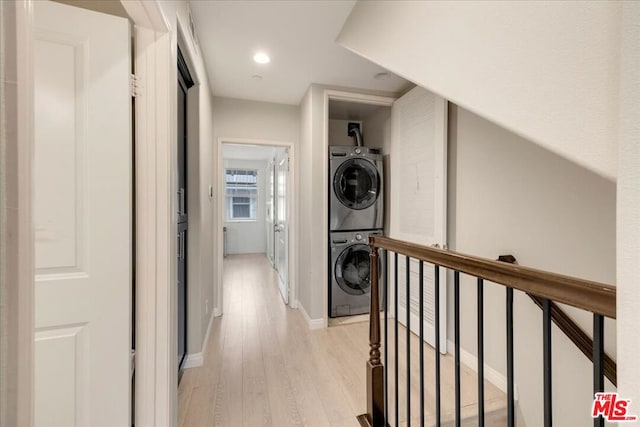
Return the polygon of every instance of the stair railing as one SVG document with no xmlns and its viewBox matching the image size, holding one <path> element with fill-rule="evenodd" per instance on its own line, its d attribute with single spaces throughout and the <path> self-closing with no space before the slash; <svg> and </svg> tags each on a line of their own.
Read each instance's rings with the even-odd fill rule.
<svg viewBox="0 0 640 427">
<path fill-rule="evenodd" d="M 398 276 L 399 256 L 404 256 L 406 263 L 406 355 L 407 359 L 406 396 L 407 426 L 411 421 L 411 416 L 410 309 L 410 259 L 417 259 L 419 267 L 419 311 L 420 373 L 419 377 L 420 401 L 420 426 L 425 424 L 423 331 L 424 287 L 424 262 L 434 265 L 434 279 L 435 381 L 435 426 L 441 426 L 441 400 L 439 286 L 440 268 L 453 270 L 454 283 L 455 409 L 455 426 L 461 426 L 461 410 L 460 309 L 460 275 L 465 274 L 477 278 L 478 396 L 478 426 L 484 426 L 484 320 L 484 280 L 504 286 L 506 303 L 507 385 L 507 425 L 511 427 L 515 425 L 513 310 L 514 290 L 526 293 L 542 307 L 543 347 L 543 359 L 544 427 L 552 427 L 552 370 L 551 321 L 568 323 L 555 303 L 561 303 L 593 313 L 593 341 L 584 333 L 578 338 L 583 342 L 578 346 L 586 355 L 590 343 L 593 368 L 593 394 L 604 391 L 605 372 L 615 385 L 615 365 L 604 353 L 604 318 L 616 318 L 616 290 L 613 286 L 543 271 L 499 261 L 495 261 L 431 247 L 427 247 L 380 236 L 370 236 L 369 243 L 371 248 L 370 261 L 371 295 L 370 316 L 369 359 L 367 363 L 367 413 L 357 417 L 362 426 L 376 426 L 399 425 L 398 412 Z M 392 421 L 389 412 L 389 372 L 385 369 L 381 352 L 381 314 L 379 272 L 380 251 L 384 251 L 386 260 L 389 252 L 393 253 L 394 270 L 391 275 L 395 289 L 394 307 L 395 323 L 394 373 L 395 379 L 395 417 Z M 384 332 L 384 361 L 388 361 L 388 285 L 386 280 L 383 288 Z M 604 427 L 604 420 L 601 416 L 594 419 L 594 427 Z"/>
</svg>

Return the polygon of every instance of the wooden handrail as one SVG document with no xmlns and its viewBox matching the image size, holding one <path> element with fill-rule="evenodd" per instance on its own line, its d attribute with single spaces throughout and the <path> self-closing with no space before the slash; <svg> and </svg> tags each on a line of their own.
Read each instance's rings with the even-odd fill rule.
<svg viewBox="0 0 640 427">
<path fill-rule="evenodd" d="M 552 320 L 556 325 L 574 344 L 592 363 L 593 361 L 593 350 L 594 344 L 592 339 L 569 315 L 556 304 L 551 302 L 551 316 Z M 603 354 L 604 374 L 614 386 L 617 386 L 617 367 L 615 362 L 607 353 Z M 498 257 L 498 261 L 514 264 L 518 264 L 516 258 L 512 255 L 502 255 Z M 539 297 L 529 294 L 527 294 L 534 303 L 543 310 L 543 300 Z"/>
<path fill-rule="evenodd" d="M 384 249 L 425 261 L 506 286 L 538 297 L 565 304 L 614 319 L 616 318 L 616 288 L 610 285 L 576 278 L 525 267 L 463 254 L 452 251 L 422 246 L 382 236 L 370 236 L 369 242 L 372 249 Z"/>
<path fill-rule="evenodd" d="M 545 378 L 544 406 L 546 425 L 551 425 L 551 322 L 552 320 L 593 363 L 594 371 L 594 391 L 604 390 L 604 375 L 616 386 L 616 363 L 603 352 L 603 316 L 616 319 L 616 288 L 609 285 L 520 266 L 514 263 L 515 257 L 508 255 L 502 256 L 496 261 L 432 247 L 428 247 L 380 236 L 370 236 L 371 258 L 370 355 L 367 365 L 367 413 L 357 417 L 362 427 L 384 427 L 388 425 L 385 416 L 383 366 L 380 353 L 380 316 L 378 266 L 378 250 L 382 249 L 456 271 L 456 296 L 458 291 L 458 272 L 502 285 L 507 288 L 507 343 L 511 338 L 507 353 L 508 366 L 513 363 L 513 319 L 512 314 L 513 294 L 512 289 L 516 289 L 529 295 L 544 311 L 544 366 Z M 554 303 L 561 303 L 594 313 L 594 341 L 565 313 Z M 508 379 L 511 391 L 513 387 L 513 371 L 508 369 Z M 515 423 L 514 412 L 509 410 L 509 425 Z M 459 369 L 456 373 L 456 387 L 459 387 Z M 514 398 L 510 391 L 508 399 L 513 406 Z M 482 281 L 478 279 L 479 301 Z M 460 338 L 456 328 L 456 344 Z M 483 363 L 480 355 L 478 361 L 479 367 Z M 456 398 L 457 411 L 460 404 Z M 479 377 L 479 385 L 484 380 Z M 456 420 L 461 420 L 458 412 Z"/>
<path fill-rule="evenodd" d="M 592 363 L 593 361 L 593 341 L 583 329 L 581 328 L 556 304 L 551 302 L 551 317 L 553 321 L 558 327 L 574 344 Z M 617 367 L 615 361 L 608 355 L 604 353 L 604 374 L 614 386 L 617 386 Z M 529 294 L 528 295 L 538 307 L 543 308 L 543 299 Z"/>
</svg>

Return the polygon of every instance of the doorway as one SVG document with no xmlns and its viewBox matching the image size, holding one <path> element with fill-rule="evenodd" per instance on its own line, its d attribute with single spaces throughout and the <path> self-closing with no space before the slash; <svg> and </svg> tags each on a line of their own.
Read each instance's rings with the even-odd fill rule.
<svg viewBox="0 0 640 427">
<path fill-rule="evenodd" d="M 195 85 L 192 77 L 180 48 L 178 48 L 178 56 L 177 67 L 178 71 L 177 98 L 177 172 L 178 181 L 177 226 L 177 279 L 176 283 L 177 291 L 177 324 L 178 336 L 177 355 L 179 380 L 182 374 L 187 352 L 187 314 L 188 304 L 187 300 L 188 286 L 188 201 L 188 142 L 189 138 L 188 129 L 188 120 L 190 113 L 188 98 L 188 90 Z"/>
<path fill-rule="evenodd" d="M 292 144 L 268 141 L 252 141 L 233 139 L 219 139 L 219 150 L 218 187 L 220 192 L 218 211 L 218 228 L 223 235 L 219 242 L 220 253 L 229 256 L 244 254 L 262 254 L 277 273 L 279 291 L 284 303 L 295 308 L 295 266 L 293 258 L 296 232 L 295 224 L 294 173 L 293 162 L 294 148 Z M 219 274 L 218 287 L 219 296 L 218 301 L 222 301 L 222 278 Z"/>
</svg>

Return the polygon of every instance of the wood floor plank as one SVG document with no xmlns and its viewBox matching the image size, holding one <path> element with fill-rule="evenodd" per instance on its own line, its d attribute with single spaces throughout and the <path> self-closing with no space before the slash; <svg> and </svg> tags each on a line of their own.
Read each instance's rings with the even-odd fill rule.
<svg viewBox="0 0 640 427">
<path fill-rule="evenodd" d="M 213 425 L 214 391 L 210 386 L 197 386 L 193 388 L 189 402 L 188 411 L 182 411 L 185 412 L 184 418 L 183 427 L 205 427 Z"/>
<path fill-rule="evenodd" d="M 356 416 L 364 412 L 366 405 L 365 366 L 368 355 L 368 326 L 367 322 L 342 324 L 321 330 L 310 331 L 300 312 L 285 305 L 279 293 L 277 276 L 264 255 L 226 256 L 224 264 L 224 317 L 214 319 L 203 366 L 186 371 L 180 387 L 179 412 L 181 427 L 210 426 L 359 426 Z M 412 410 L 409 418 L 405 412 L 406 385 L 405 329 L 399 325 L 399 365 L 400 425 L 419 424 L 419 337 L 411 335 L 411 388 Z M 462 366 L 462 402 L 463 426 L 477 425 L 477 377 L 470 368 Z M 452 422 L 454 411 L 453 391 L 454 387 L 452 355 L 441 356 L 442 376 L 442 404 L 444 425 Z M 425 425 L 434 425 L 434 369 L 435 351 L 423 342 L 425 359 Z M 504 426 L 506 400 L 504 394 L 487 381 L 485 389 L 485 404 L 487 412 L 487 425 Z M 393 348 L 395 337 L 390 333 L 390 355 L 387 366 L 394 367 Z M 389 383 L 390 403 L 396 386 L 393 380 Z"/>
<path fill-rule="evenodd" d="M 243 348 L 242 355 L 243 426 L 272 426 L 271 408 L 270 408 L 267 385 L 267 378 L 264 365 L 260 338 L 258 332 L 258 321 L 255 313 L 251 314 L 245 313 L 243 317 L 243 337 L 242 344 Z"/>
<path fill-rule="evenodd" d="M 225 330 L 225 336 L 224 351 L 220 361 L 221 365 L 220 378 L 216 385 L 215 392 L 214 425 L 219 426 L 239 426 L 243 425 L 243 384 L 242 380 L 243 376 L 242 367 L 242 326 L 243 328 L 242 316 L 238 314 L 227 313 L 228 324 Z"/>
<path fill-rule="evenodd" d="M 196 373 L 195 370 L 189 369 L 184 372 L 184 373 L 180 382 L 178 393 L 178 404 L 179 408 L 188 406 L 194 386 Z M 179 411 L 178 425 L 181 427 L 183 426 L 187 413 L 186 411 Z"/>
</svg>

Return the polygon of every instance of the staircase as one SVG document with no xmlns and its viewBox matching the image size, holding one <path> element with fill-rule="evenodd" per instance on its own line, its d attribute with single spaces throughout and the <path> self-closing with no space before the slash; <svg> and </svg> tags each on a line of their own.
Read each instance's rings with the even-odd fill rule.
<svg viewBox="0 0 640 427">
<path fill-rule="evenodd" d="M 513 256 L 502 256 L 495 261 L 435 248 L 422 246 L 380 236 L 371 236 L 371 308 L 369 322 L 369 359 L 367 363 L 367 411 L 357 418 L 362 426 L 466 426 L 516 426 L 516 395 L 514 377 L 514 292 L 524 292 L 542 309 L 543 363 L 540 381 L 543 385 L 543 404 L 541 408 L 545 427 L 553 426 L 552 323 L 556 324 L 575 346 L 591 360 L 593 368 L 593 394 L 604 391 L 605 377 L 616 385 L 615 362 L 604 353 L 604 318 L 616 319 L 616 290 L 613 286 L 518 266 Z M 434 294 L 434 331 L 440 331 L 439 300 L 441 268 L 453 272 L 454 316 L 454 356 L 440 354 L 440 333 L 434 333 L 434 349 L 424 343 L 424 322 L 419 322 L 419 333 L 410 332 L 410 316 L 398 319 L 398 261 L 406 261 L 406 301 L 410 301 L 409 268 L 412 258 L 419 262 L 418 306 L 420 311 L 418 319 L 424 319 L 425 290 Z M 505 296 L 506 380 L 506 400 L 497 395 L 485 378 L 484 345 L 484 280 L 503 287 Z M 477 303 L 477 365 L 474 373 L 477 399 L 472 402 L 462 393 L 461 382 L 468 384 L 469 369 L 461 364 L 460 333 L 460 275 L 469 275 L 476 279 Z M 593 340 L 560 309 L 559 302 L 591 313 L 593 318 Z M 392 258 L 394 262 L 386 266 L 392 283 L 379 284 L 379 267 Z M 424 283 L 424 268 L 434 268 L 433 283 Z M 593 419 L 593 427 L 604 427 L 604 419 L 600 416 Z"/>
</svg>

